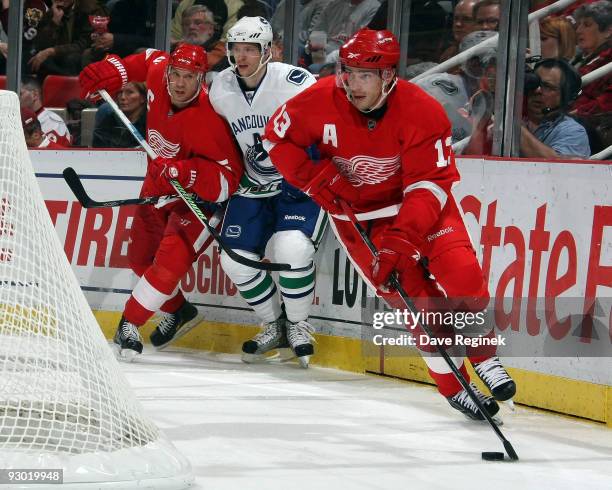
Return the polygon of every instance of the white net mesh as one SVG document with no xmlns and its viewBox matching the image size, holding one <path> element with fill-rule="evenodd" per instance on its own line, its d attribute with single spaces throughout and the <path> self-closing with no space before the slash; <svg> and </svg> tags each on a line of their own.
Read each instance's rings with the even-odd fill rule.
<svg viewBox="0 0 612 490">
<path fill-rule="evenodd" d="M 126 451 L 135 449 L 141 455 L 146 453 L 143 449 L 159 445 L 161 436 L 157 428 L 143 413 L 119 367 L 93 315 L 65 256 L 38 187 L 25 145 L 16 94 L 0 90 L 0 433 L 0 468 L 10 453 L 13 463 L 16 454 L 41 456 L 57 455 L 62 460 L 68 455 L 84 455 L 117 452 L 123 465 Z"/>
</svg>

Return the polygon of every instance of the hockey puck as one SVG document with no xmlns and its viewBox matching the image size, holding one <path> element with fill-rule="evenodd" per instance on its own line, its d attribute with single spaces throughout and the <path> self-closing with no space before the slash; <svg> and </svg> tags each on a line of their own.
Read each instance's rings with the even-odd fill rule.
<svg viewBox="0 0 612 490">
<path fill-rule="evenodd" d="M 488 461 L 503 461 L 504 459 L 504 453 L 500 452 L 482 452 L 481 455 L 482 459 Z"/>
</svg>

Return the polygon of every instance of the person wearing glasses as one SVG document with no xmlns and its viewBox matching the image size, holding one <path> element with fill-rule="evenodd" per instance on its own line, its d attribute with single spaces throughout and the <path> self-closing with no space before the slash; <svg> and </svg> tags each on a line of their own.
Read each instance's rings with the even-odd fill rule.
<svg viewBox="0 0 612 490">
<path fill-rule="evenodd" d="M 574 119 L 567 115 L 568 108 L 580 93 L 581 81 L 579 74 L 569 63 L 561 59 L 549 58 L 541 61 L 535 65 L 535 73 L 540 79 L 539 86 L 527 94 L 527 107 L 525 124 L 521 128 L 521 139 L 520 150 L 521 156 L 551 159 L 556 159 L 561 157 L 578 158 L 588 158 L 591 153 L 588 137 L 585 128 Z"/>
<path fill-rule="evenodd" d="M 463 39 L 476 28 L 473 15 L 473 8 L 477 2 L 477 0 L 461 0 L 455 7 L 453 13 L 453 19 L 452 28 L 453 40 L 451 44 L 443 53 L 441 57 L 441 62 L 451 58 L 460 52 L 459 47 Z"/>
<path fill-rule="evenodd" d="M 475 29 L 480 30 L 498 31 L 499 27 L 500 13 L 500 0 L 481 0 L 474 5 L 473 10 L 473 16 L 475 23 Z"/>
</svg>

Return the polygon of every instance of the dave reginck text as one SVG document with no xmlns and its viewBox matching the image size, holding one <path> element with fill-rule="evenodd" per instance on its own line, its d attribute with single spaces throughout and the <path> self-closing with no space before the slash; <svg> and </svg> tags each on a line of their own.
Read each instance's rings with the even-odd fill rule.
<svg viewBox="0 0 612 490">
<path fill-rule="evenodd" d="M 386 335 L 378 334 L 373 335 L 372 340 L 375 345 L 380 346 L 388 345 L 401 346 L 433 346 L 438 345 L 443 347 L 464 346 L 476 347 L 487 346 L 506 346 L 506 338 L 501 335 L 492 336 L 488 335 L 489 329 L 485 326 L 486 320 L 486 311 L 476 312 L 405 310 L 386 312 L 374 312 L 372 326 L 376 331 L 389 326 Z M 423 324 L 447 327 L 452 327 L 446 335 L 435 336 L 431 338 L 425 333 L 404 333 L 390 334 L 389 330 L 395 333 L 398 329 L 412 331 L 419 325 Z"/>
<path fill-rule="evenodd" d="M 402 334 L 391 337 L 386 337 L 381 334 L 373 335 L 373 343 L 378 346 L 408 346 L 417 347 L 415 346 L 438 345 L 443 347 L 464 346 L 476 347 L 487 346 L 506 346 L 506 339 L 499 334 L 494 337 L 482 337 L 484 336 L 473 337 L 456 334 L 453 337 L 431 338 L 426 334 L 422 334 L 415 336 L 408 334 Z"/>
</svg>

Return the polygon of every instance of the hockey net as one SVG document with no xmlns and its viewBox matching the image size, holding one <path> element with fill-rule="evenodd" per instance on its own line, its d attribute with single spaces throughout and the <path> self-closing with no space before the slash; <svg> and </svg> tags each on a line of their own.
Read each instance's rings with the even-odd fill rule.
<svg viewBox="0 0 612 490">
<path fill-rule="evenodd" d="M 22 130 L 18 98 L 14 92 L 0 91 L 0 464 L 0 468 L 62 469 L 64 482 L 74 488 L 144 488 L 185 488 L 192 479 L 190 465 L 144 414 L 121 371 L 90 309 L 66 258 L 46 208 L 31 165 Z"/>
</svg>

